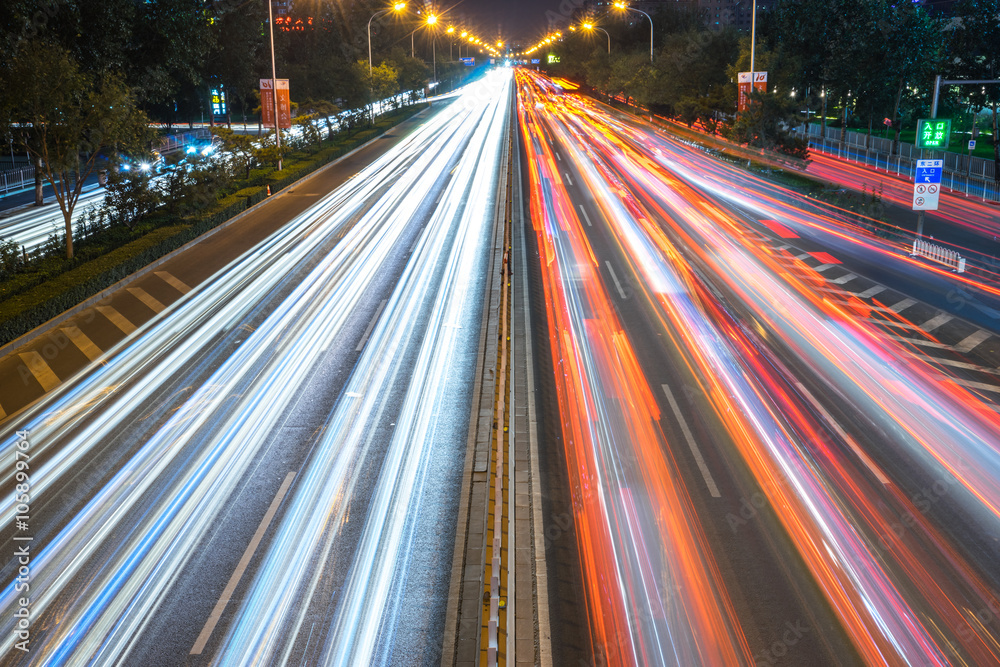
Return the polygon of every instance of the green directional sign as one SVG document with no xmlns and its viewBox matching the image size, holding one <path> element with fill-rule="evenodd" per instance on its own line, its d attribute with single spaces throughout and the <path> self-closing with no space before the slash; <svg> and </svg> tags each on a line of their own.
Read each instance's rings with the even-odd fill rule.
<svg viewBox="0 0 1000 667">
<path fill-rule="evenodd" d="M 923 149 L 937 149 L 942 150 L 948 148 L 951 129 L 951 119 L 920 119 L 918 122 L 916 139 L 917 147 Z"/>
</svg>

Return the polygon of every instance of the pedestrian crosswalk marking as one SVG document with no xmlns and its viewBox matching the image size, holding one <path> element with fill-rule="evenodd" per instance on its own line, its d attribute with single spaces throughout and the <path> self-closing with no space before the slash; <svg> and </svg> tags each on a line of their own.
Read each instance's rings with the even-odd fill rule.
<svg viewBox="0 0 1000 667">
<path fill-rule="evenodd" d="M 127 291 L 156 313 L 163 311 L 165 307 L 161 302 L 141 288 L 137 287 L 127 287 Z"/>
<path fill-rule="evenodd" d="M 76 326 L 67 326 L 60 329 L 92 363 L 101 357 L 101 350 Z"/>
<path fill-rule="evenodd" d="M 60 384 L 60 380 L 55 374 L 39 353 L 35 351 L 30 351 L 19 353 L 19 356 L 32 374 L 42 387 L 45 392 L 49 392 Z"/>
<path fill-rule="evenodd" d="M 131 334 L 138 328 L 129 321 L 116 310 L 109 306 L 97 306 L 97 310 L 109 320 L 114 325 L 126 334 Z"/>
</svg>

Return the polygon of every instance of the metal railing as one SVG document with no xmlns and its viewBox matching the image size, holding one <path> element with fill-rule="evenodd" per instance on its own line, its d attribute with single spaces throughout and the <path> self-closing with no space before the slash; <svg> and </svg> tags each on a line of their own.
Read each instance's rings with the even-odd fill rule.
<svg viewBox="0 0 1000 667">
<path fill-rule="evenodd" d="M 809 146 L 811 150 L 893 173 L 905 178 L 913 178 L 917 159 L 944 159 L 942 187 L 950 189 L 953 193 L 995 202 L 1000 201 L 1000 185 L 994 180 L 995 166 L 993 161 L 942 151 L 924 151 L 924 158 L 920 158 L 920 151 L 910 144 L 899 142 L 897 151 L 890 154 L 892 140 L 850 131 L 846 132 L 842 143 L 840 129 L 827 127 L 826 138 L 821 136 L 820 125 L 810 124 Z M 800 125 L 792 129 L 801 136 L 803 127 Z"/>
<path fill-rule="evenodd" d="M 192 144 L 206 143 L 211 140 L 211 131 L 207 128 L 198 128 L 182 134 L 173 134 L 162 137 L 158 151 L 163 154 L 182 149 Z"/>
<path fill-rule="evenodd" d="M 21 190 L 34 186 L 35 166 L 29 166 L 27 167 L 0 172 L 0 193 L 7 193 Z"/>
<path fill-rule="evenodd" d="M 922 239 L 914 239 L 911 256 L 916 256 L 923 257 L 950 267 L 958 273 L 964 273 L 966 268 L 966 259 L 961 256 L 958 252 L 936 244 L 931 243 Z"/>
</svg>

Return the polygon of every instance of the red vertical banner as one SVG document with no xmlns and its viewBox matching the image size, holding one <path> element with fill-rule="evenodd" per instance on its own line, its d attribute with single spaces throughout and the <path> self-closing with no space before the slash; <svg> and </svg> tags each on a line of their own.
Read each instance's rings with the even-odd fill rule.
<svg viewBox="0 0 1000 667">
<path fill-rule="evenodd" d="M 289 129 L 291 125 L 291 113 L 289 83 L 287 79 L 277 79 L 278 125 L 283 129 Z M 262 111 L 262 125 L 266 127 L 275 127 L 274 101 L 274 93 L 271 79 L 260 79 L 260 88 Z"/>
<path fill-rule="evenodd" d="M 740 72 L 738 75 L 738 111 L 741 112 L 747 109 L 750 101 L 751 81 L 751 72 Z M 767 72 L 754 71 L 753 73 L 753 80 L 752 85 L 754 90 L 763 93 L 767 91 Z"/>
</svg>

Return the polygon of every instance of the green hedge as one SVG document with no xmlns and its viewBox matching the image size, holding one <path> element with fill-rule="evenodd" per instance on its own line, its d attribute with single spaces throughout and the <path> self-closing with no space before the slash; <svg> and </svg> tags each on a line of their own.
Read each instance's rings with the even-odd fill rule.
<svg viewBox="0 0 1000 667">
<path fill-rule="evenodd" d="M 193 219 L 157 226 L 150 224 L 148 233 L 111 251 L 62 272 L 48 270 L 49 274 L 56 273 L 30 289 L 0 301 L 0 344 L 6 344 L 132 274 L 265 199 L 267 183 L 276 192 L 338 158 L 426 107 L 426 105 L 415 105 L 386 115 L 371 129 L 360 132 L 299 160 L 289 162 L 281 172 L 254 170 L 242 189 L 225 196 Z M 24 280 L 38 281 L 37 274 L 28 274 Z"/>
</svg>

